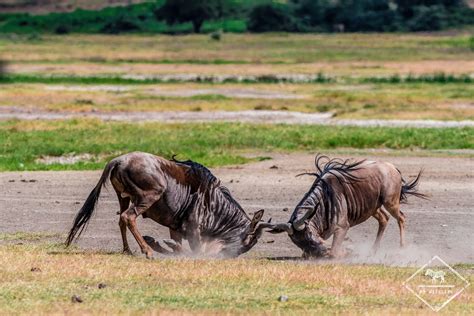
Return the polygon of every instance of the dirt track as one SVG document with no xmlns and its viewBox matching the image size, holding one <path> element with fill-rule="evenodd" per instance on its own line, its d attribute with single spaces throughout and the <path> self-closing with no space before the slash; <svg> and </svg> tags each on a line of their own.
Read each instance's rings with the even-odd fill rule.
<svg viewBox="0 0 474 316">
<path fill-rule="evenodd" d="M 353 250 L 352 255 L 344 261 L 369 263 L 380 262 L 399 265 L 423 263 L 435 254 L 450 262 L 465 262 L 474 263 L 474 221 L 473 217 L 474 195 L 474 159 L 467 158 L 403 157 L 368 157 L 374 159 L 389 161 L 397 165 L 406 178 L 414 176 L 421 167 L 425 169 L 420 189 L 431 196 L 431 200 L 426 201 L 410 197 L 409 204 L 402 207 L 407 217 L 407 240 L 409 245 L 403 251 L 398 248 L 398 226 L 392 217 L 382 242 L 382 249 L 375 257 L 368 255 L 368 250 L 376 237 L 377 223 L 372 219 L 350 230 L 345 246 Z M 66 233 L 76 212 L 99 178 L 100 171 L 87 172 L 12 172 L 0 173 L 0 233 L 22 231 Z M 214 169 L 215 173 L 229 189 L 246 210 L 251 213 L 261 208 L 266 210 L 265 220 L 272 216 L 274 222 L 287 221 L 293 208 L 309 187 L 312 181 L 310 177 L 294 178 L 297 173 L 313 170 L 313 154 L 293 154 L 289 155 L 273 155 L 274 159 L 242 166 Z M 79 243 L 83 248 L 120 251 L 121 243 L 117 222 L 118 204 L 112 190 L 104 190 L 97 212 Z M 290 257 L 296 258 L 302 254 L 291 242 L 287 236 L 265 234 L 257 246 L 244 256 L 251 257 L 269 257 L 273 258 Z M 139 224 L 142 233 L 161 238 L 168 238 L 167 230 L 150 221 L 140 219 Z M 137 250 L 136 243 L 132 242 L 133 247 Z M 284 213 L 283 208 L 290 209 Z"/>
<path fill-rule="evenodd" d="M 154 122 L 182 123 L 195 122 L 239 122 L 248 123 L 285 124 L 321 125 L 375 127 L 403 127 L 426 128 L 469 127 L 474 127 L 474 121 L 469 120 L 459 121 L 421 120 L 408 120 L 360 119 L 336 119 L 332 118 L 332 114 L 328 112 L 322 113 L 307 113 L 287 111 L 262 111 L 258 110 L 238 111 L 207 111 L 203 112 L 185 111 L 143 112 L 87 112 L 81 113 L 64 111 L 56 112 L 52 112 L 29 108 L 0 106 L 0 120 L 16 119 L 25 120 L 51 120 L 81 118 L 94 118 L 106 121 L 116 121 L 141 122 L 145 121 Z"/>
</svg>

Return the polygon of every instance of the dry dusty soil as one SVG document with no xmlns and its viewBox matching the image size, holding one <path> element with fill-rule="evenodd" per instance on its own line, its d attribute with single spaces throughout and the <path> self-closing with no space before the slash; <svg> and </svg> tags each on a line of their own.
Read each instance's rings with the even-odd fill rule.
<svg viewBox="0 0 474 316">
<path fill-rule="evenodd" d="M 425 171 L 419 189 L 431 196 L 428 201 L 410 197 L 409 203 L 401 208 L 407 216 L 407 247 L 399 249 L 398 225 L 392 217 L 382 241 L 381 250 L 375 256 L 370 254 L 369 249 L 375 238 L 378 223 L 373 218 L 351 229 L 344 245 L 352 252 L 343 262 L 380 263 L 395 265 L 416 265 L 424 263 L 435 254 L 452 263 L 474 263 L 474 220 L 473 216 L 474 198 L 474 159 L 455 157 L 444 158 L 436 157 L 412 157 L 385 156 L 368 158 L 392 162 L 401 170 L 405 178 L 413 178 L 422 167 Z M 66 233 L 77 211 L 100 176 L 100 171 L 80 172 L 10 172 L 0 173 L 0 233 L 15 232 L 47 232 Z M 252 213 L 261 208 L 266 210 L 265 220 L 272 216 L 274 222 L 287 221 L 293 208 L 309 188 L 312 181 L 311 177 L 294 177 L 299 173 L 313 170 L 314 154 L 273 154 L 273 159 L 247 165 L 213 169 L 215 173 L 230 190 L 247 212 Z M 118 203 L 112 188 L 103 191 L 98 209 L 87 230 L 78 242 L 80 247 L 89 249 L 115 251 L 121 251 L 121 242 L 117 217 Z M 293 245 L 287 236 L 264 234 L 257 246 L 243 256 L 249 257 L 297 260 L 301 255 L 301 251 Z M 147 219 L 139 219 L 140 232 L 159 238 L 168 238 L 167 229 Z M 133 240 L 134 251 L 139 255 L 138 248 Z"/>
</svg>

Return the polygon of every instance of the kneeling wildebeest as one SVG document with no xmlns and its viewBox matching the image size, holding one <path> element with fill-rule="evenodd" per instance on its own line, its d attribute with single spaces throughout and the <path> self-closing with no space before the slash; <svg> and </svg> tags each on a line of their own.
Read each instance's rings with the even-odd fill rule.
<svg viewBox="0 0 474 316">
<path fill-rule="evenodd" d="M 173 243 L 167 242 L 174 251 L 180 251 L 182 239 L 187 239 L 193 252 L 235 257 L 251 249 L 257 242 L 264 228 L 272 227 L 270 223 L 260 222 L 264 211 L 260 210 L 250 219 L 243 209 L 233 198 L 230 193 L 208 169 L 193 161 L 168 160 L 148 153 L 135 152 L 120 156 L 110 161 L 105 168 L 99 181 L 76 216 L 66 242 L 67 246 L 84 231 L 93 213 L 103 185 L 109 178 L 117 194 L 120 206 L 120 217 L 119 224 L 125 253 L 131 253 L 127 240 L 127 227 L 131 231 L 142 251 L 150 259 L 153 255 L 153 251 L 166 252 L 152 237 L 142 237 L 137 228 L 136 221 L 138 216 L 147 217 L 169 228 Z"/>
<path fill-rule="evenodd" d="M 325 156 L 317 155 L 315 161 L 317 173 L 304 173 L 299 175 L 309 174 L 316 177 L 310 189 L 296 207 L 288 223 L 275 224 L 270 232 L 274 233 L 287 232 L 294 243 L 303 250 L 303 257 L 317 257 L 329 255 L 331 257 L 341 257 L 343 253 L 341 245 L 349 228 L 365 221 L 372 216 L 380 223 L 373 249 L 376 251 L 388 222 L 389 216 L 387 212 L 397 219 L 400 231 L 400 246 L 404 245 L 404 230 L 405 216 L 400 209 L 400 203 L 406 201 L 407 194 L 425 198 L 423 194 L 417 192 L 416 189 L 421 173 L 409 184 L 404 181 L 399 170 L 389 163 L 363 160 L 352 162 L 348 160 L 330 159 Z M 330 252 L 324 245 L 323 240 L 327 239 L 334 235 Z M 321 163 L 325 160 L 325 164 Z"/>
</svg>

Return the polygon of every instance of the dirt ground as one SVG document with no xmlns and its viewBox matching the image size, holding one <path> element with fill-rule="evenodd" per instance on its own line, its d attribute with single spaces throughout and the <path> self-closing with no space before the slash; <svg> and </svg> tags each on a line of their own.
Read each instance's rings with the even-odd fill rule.
<svg viewBox="0 0 474 316">
<path fill-rule="evenodd" d="M 436 128 L 459 127 L 470 127 L 474 126 L 474 121 L 468 120 L 459 121 L 423 120 L 402 120 L 394 119 L 390 120 L 382 119 L 342 119 L 332 118 L 332 113 L 328 112 L 318 113 L 307 113 L 288 111 L 248 110 L 246 111 L 206 111 L 202 112 L 190 111 L 137 112 L 121 112 L 117 111 L 111 112 L 85 112 L 81 113 L 70 111 L 53 112 L 30 108 L 0 106 L 0 120 L 18 119 L 23 120 L 51 120 L 81 118 L 93 118 L 108 121 L 143 122 L 143 121 L 156 122 L 180 123 L 197 122 L 242 122 L 246 123 L 289 124 L 300 124 L 305 125 L 310 124 L 324 125 L 347 126 L 378 127 L 378 126 L 393 127 Z"/>
<path fill-rule="evenodd" d="M 407 217 L 407 247 L 399 249 L 398 226 L 392 217 L 382 241 L 381 250 L 375 256 L 368 253 L 377 232 L 377 222 L 373 219 L 351 229 L 344 244 L 352 252 L 343 262 L 378 263 L 397 265 L 420 265 L 436 254 L 449 263 L 474 263 L 474 221 L 473 217 L 474 195 L 474 159 L 453 157 L 403 157 L 386 155 L 366 158 L 393 162 L 407 179 L 415 176 L 420 168 L 424 169 L 420 190 L 432 197 L 428 201 L 410 197 L 409 204 L 401 206 Z M 74 216 L 99 178 L 100 171 L 80 172 L 10 172 L 0 173 L 0 233 L 23 232 L 53 232 L 65 234 L 70 227 Z M 267 210 L 264 219 L 272 217 L 274 222 L 287 221 L 294 207 L 308 189 L 313 179 L 309 177 L 294 177 L 299 173 L 313 170 L 314 154 L 271 154 L 273 159 L 247 165 L 213 169 L 215 173 L 230 190 L 248 213 L 252 213 L 261 208 Z M 103 191 L 98 209 L 87 230 L 79 241 L 79 246 L 86 249 L 120 251 L 121 243 L 117 217 L 118 203 L 112 188 Z M 258 244 L 244 256 L 253 258 L 298 259 L 302 253 L 284 234 L 278 235 L 264 234 Z M 168 238 L 167 229 L 147 219 L 139 219 L 140 232 L 159 238 Z M 138 248 L 129 233 L 129 239 L 138 255 Z"/>
</svg>

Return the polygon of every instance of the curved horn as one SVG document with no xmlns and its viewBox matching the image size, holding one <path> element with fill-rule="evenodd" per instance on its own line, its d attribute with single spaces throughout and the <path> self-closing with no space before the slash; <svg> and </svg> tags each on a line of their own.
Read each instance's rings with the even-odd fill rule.
<svg viewBox="0 0 474 316">
<path fill-rule="evenodd" d="M 302 217 L 293 221 L 292 224 L 293 228 L 299 231 L 303 230 L 305 226 L 305 221 L 311 217 L 315 212 L 314 213 L 314 208 L 307 208 L 308 210 Z"/>
<path fill-rule="evenodd" d="M 292 235 L 294 231 L 293 230 L 291 223 L 283 223 L 279 224 L 274 224 L 270 227 L 273 228 L 267 232 L 274 234 L 281 233 L 286 231 L 289 235 Z"/>
</svg>

